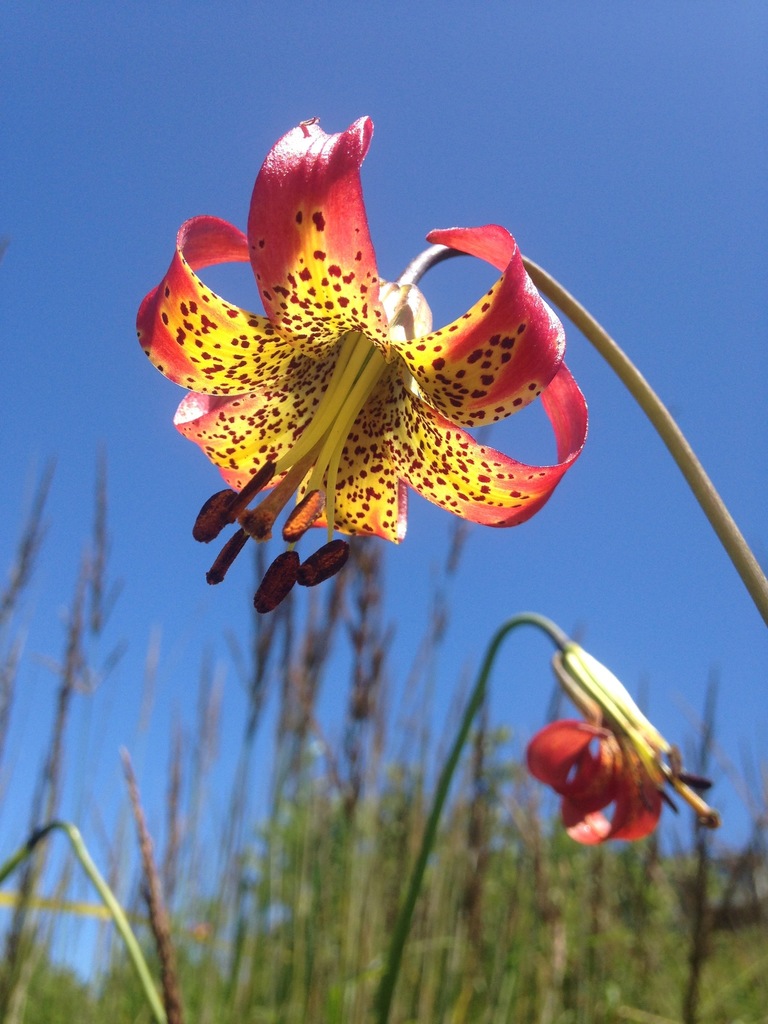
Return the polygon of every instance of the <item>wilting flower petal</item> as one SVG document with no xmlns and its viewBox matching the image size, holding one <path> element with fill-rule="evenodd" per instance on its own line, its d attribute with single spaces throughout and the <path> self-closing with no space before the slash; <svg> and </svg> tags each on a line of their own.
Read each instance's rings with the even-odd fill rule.
<svg viewBox="0 0 768 1024">
<path fill-rule="evenodd" d="M 583 803 L 592 803 L 595 810 L 604 807 L 612 798 L 616 772 L 615 751 L 607 744 L 602 742 L 609 734 L 603 729 L 577 720 L 560 720 L 550 724 L 536 734 L 527 749 L 527 765 L 532 775 L 551 786 L 558 794 Z M 597 750 L 592 752 L 596 741 Z"/>
<path fill-rule="evenodd" d="M 717 828 L 719 817 L 691 788 L 678 765 L 671 765 L 678 755 L 638 708 L 615 675 L 578 645 L 568 641 L 554 659 L 556 675 L 570 697 L 593 721 L 563 720 L 550 723 L 532 738 L 526 754 L 528 768 L 533 776 L 548 785 L 562 797 L 561 814 L 568 833 L 580 843 L 593 844 L 610 839 L 635 840 L 653 832 L 661 815 L 663 785 L 668 784 L 695 809 L 702 824 Z M 611 819 L 602 812 L 613 804 Z M 670 756 L 670 765 L 661 759 Z"/>
<path fill-rule="evenodd" d="M 601 842 L 610 838 L 637 839 L 649 834 L 656 826 L 661 810 L 661 797 L 657 788 L 641 770 L 640 761 L 622 749 L 610 731 L 581 721 L 565 720 L 551 723 L 533 737 L 527 749 L 527 765 L 532 775 L 550 786 L 562 797 L 561 812 L 564 824 L 572 837 L 583 843 Z M 600 812 L 611 804 L 615 805 L 611 822 Z"/>
</svg>

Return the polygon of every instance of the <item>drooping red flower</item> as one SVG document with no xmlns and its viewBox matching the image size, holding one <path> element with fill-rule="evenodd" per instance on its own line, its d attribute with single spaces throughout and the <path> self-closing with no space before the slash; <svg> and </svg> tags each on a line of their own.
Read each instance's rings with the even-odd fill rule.
<svg viewBox="0 0 768 1024">
<path fill-rule="evenodd" d="M 562 819 L 570 836 L 582 844 L 597 844 L 609 839 L 635 840 L 650 834 L 658 824 L 662 803 L 660 785 L 663 779 L 655 781 L 632 748 L 621 744 L 610 730 L 578 720 L 560 720 L 548 725 L 534 736 L 527 749 L 527 766 L 532 775 L 550 786 L 562 797 L 561 808 Z M 614 808 L 610 819 L 602 812 L 612 804 Z"/>
<path fill-rule="evenodd" d="M 373 123 L 364 117 L 339 134 L 327 135 L 314 120 L 289 131 L 268 154 L 254 186 L 246 234 L 215 217 L 197 217 L 182 225 L 168 273 L 141 304 L 137 322 L 140 345 L 158 369 L 190 392 L 178 408 L 174 423 L 182 434 L 199 445 L 236 493 L 269 464 L 273 493 L 261 515 L 244 520 L 236 515 L 249 534 L 263 540 L 289 497 L 316 493 L 312 523 L 347 534 L 374 534 L 397 543 L 406 533 L 406 485 L 457 516 L 490 526 L 511 526 L 527 520 L 542 507 L 583 447 L 588 421 L 583 397 L 563 361 L 563 326 L 532 285 L 513 237 L 498 225 L 433 232 L 429 239 L 486 260 L 502 272 L 500 279 L 465 315 L 441 329 L 433 331 L 428 307 L 415 285 L 381 282 L 368 229 L 359 172 L 372 137 Z M 539 397 L 556 433 L 557 463 L 547 466 L 525 465 L 475 441 L 466 431 L 507 417 Z M 250 260 L 265 314 L 248 312 L 216 295 L 196 274 L 209 265 Z"/>
</svg>

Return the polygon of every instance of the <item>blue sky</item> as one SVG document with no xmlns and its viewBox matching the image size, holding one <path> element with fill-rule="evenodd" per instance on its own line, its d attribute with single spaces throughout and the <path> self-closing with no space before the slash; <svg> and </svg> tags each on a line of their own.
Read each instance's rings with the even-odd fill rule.
<svg viewBox="0 0 768 1024">
<path fill-rule="evenodd" d="M 99 812 L 78 805 L 74 783 L 64 810 L 88 831 L 123 800 L 116 749 L 136 746 L 143 663 L 151 634 L 162 631 L 155 718 L 138 764 L 150 807 L 162 805 L 170 721 L 195 721 L 190 691 L 203 649 L 222 667 L 224 742 L 239 743 L 243 702 L 223 637 L 232 629 L 246 642 L 252 573 L 239 565 L 218 589 L 204 584 L 211 552 L 192 543 L 189 526 L 202 501 L 219 486 L 214 469 L 170 425 L 181 391 L 151 368 L 134 339 L 135 309 L 167 268 L 179 223 L 198 212 L 219 215 L 244 228 L 255 174 L 272 143 L 302 119 L 319 115 L 325 131 L 339 131 L 364 113 L 377 125 L 362 177 L 381 276 L 396 277 L 434 228 L 498 222 L 590 308 L 638 364 L 678 419 L 763 565 L 768 559 L 764 457 L 767 439 L 765 325 L 767 8 L 756 3 L 510 3 L 458 6 L 435 3 L 288 3 L 3 5 L 0 234 L 11 239 L 0 269 L 3 376 L 11 407 L 3 422 L 1 564 L 7 564 L 37 476 L 51 457 L 57 461 L 44 554 L 26 607 L 26 661 L 11 734 L 13 775 L 0 816 L 7 848 L 23 838 L 29 777 L 47 733 L 54 679 L 41 657 L 59 654 L 63 637 L 59 612 L 68 602 L 90 521 L 95 460 L 106 449 L 109 463 L 113 575 L 123 581 L 111 636 L 129 644 L 122 664 L 72 726 L 101 767 L 91 785 Z M 764 758 L 768 711 L 766 628 L 663 446 L 614 376 L 568 324 L 567 361 L 590 403 L 590 436 L 584 454 L 539 517 L 509 532 L 473 528 L 448 594 L 451 628 L 435 671 L 435 704 L 450 708 L 498 623 L 521 609 L 537 610 L 578 635 L 635 692 L 670 741 L 689 742 L 711 673 L 719 676 L 718 744 L 737 771 Z M 407 539 L 385 553 L 394 682 L 404 677 L 430 615 L 429 596 L 452 535 L 450 517 L 413 496 Z M 533 634 L 511 641 L 492 681 L 492 721 L 511 727 L 518 749 L 543 722 L 551 688 L 546 645 Z M 466 310 L 496 276 L 488 268 L 459 259 L 432 272 L 423 283 L 437 322 Z M 504 423 L 491 442 L 522 460 L 551 459 L 553 442 L 538 409 Z M 745 837 L 748 827 L 742 799 L 719 765 L 714 800 L 725 816 L 724 842 Z M 215 282 L 225 296 L 252 308 L 259 300 L 243 268 Z M 338 736 L 344 684 L 323 696 L 324 728 Z M 684 815 L 671 828 L 684 839 L 690 823 Z"/>
</svg>

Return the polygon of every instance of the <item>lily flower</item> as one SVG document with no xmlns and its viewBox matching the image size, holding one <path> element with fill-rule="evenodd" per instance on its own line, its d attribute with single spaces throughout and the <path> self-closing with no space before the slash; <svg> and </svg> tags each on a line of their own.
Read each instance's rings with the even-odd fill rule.
<svg viewBox="0 0 768 1024">
<path fill-rule="evenodd" d="M 407 485 L 440 507 L 473 522 L 499 527 L 521 524 L 542 507 L 583 447 L 588 422 L 584 397 L 563 362 L 564 332 L 561 323 L 533 286 L 513 237 L 498 225 L 431 232 L 428 240 L 488 261 L 502 276 L 470 310 L 442 329 L 433 330 L 430 309 L 411 277 L 387 284 L 379 277 L 364 206 L 359 172 L 374 130 L 370 118 L 361 118 L 340 134 L 327 135 L 313 118 L 288 132 L 269 152 L 254 186 L 246 232 L 210 215 L 187 220 L 178 232 L 175 255 L 163 280 L 142 302 L 137 319 L 139 341 L 156 368 L 190 392 L 177 409 L 174 425 L 216 464 L 228 486 L 205 506 L 194 535 L 207 542 L 228 522 L 241 526 L 208 575 L 217 583 L 249 536 L 263 541 L 292 495 L 300 507 L 285 536 L 291 548 L 310 525 L 326 526 L 333 551 L 322 554 L 322 571 L 300 574 L 298 556 L 282 562 L 283 588 L 294 575 L 309 585 L 335 570 L 347 545 L 332 540 L 333 532 L 375 535 L 398 543 L 406 533 Z M 558 462 L 545 466 L 526 465 L 475 441 L 465 429 L 497 422 L 540 398 L 554 430 Z M 219 297 L 196 273 L 213 264 L 250 261 L 265 314 L 249 312 Z M 254 509 L 246 509 L 261 487 L 272 492 Z"/>
<path fill-rule="evenodd" d="M 527 766 L 533 776 L 551 786 L 562 798 L 561 815 L 568 834 L 577 841 L 590 846 L 611 839 L 635 840 L 650 834 L 658 825 L 663 801 L 675 808 L 664 787 L 668 785 L 696 811 L 700 823 L 713 829 L 721 824 L 718 814 L 693 790 L 709 788 L 710 782 L 683 771 L 679 753 L 644 716 L 617 678 L 604 666 L 572 641 L 567 643 L 553 661 L 559 681 L 587 719 L 554 721 L 535 735 L 527 748 Z M 610 821 L 603 812 L 611 803 L 614 808 Z"/>
</svg>

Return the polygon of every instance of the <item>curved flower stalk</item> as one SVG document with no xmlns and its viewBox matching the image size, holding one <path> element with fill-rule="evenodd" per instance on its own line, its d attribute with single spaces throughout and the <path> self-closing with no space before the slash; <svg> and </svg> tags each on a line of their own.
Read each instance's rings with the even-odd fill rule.
<svg viewBox="0 0 768 1024">
<path fill-rule="evenodd" d="M 694 790 L 709 788 L 707 781 L 683 772 L 678 750 L 669 744 L 641 712 L 615 675 L 571 640 L 555 656 L 553 664 L 560 683 L 587 719 L 554 721 L 534 736 L 527 749 L 527 764 L 532 775 L 551 786 L 562 797 L 561 814 L 569 835 L 579 842 L 591 845 L 610 839 L 635 840 L 650 834 L 658 824 L 663 800 L 675 808 L 664 787 L 668 785 L 696 810 L 700 823 L 711 828 L 718 827 L 721 819 Z M 611 804 L 614 808 L 610 821 L 603 812 Z"/>
<path fill-rule="evenodd" d="M 346 557 L 346 544 L 332 534 L 372 534 L 398 543 L 405 535 L 407 485 L 437 505 L 472 522 L 499 527 L 523 523 L 543 506 L 584 445 L 587 423 L 585 400 L 563 362 L 564 334 L 561 323 L 533 286 L 513 237 L 498 225 L 433 232 L 430 239 L 484 259 L 502 272 L 499 280 L 468 312 L 444 328 L 433 331 L 429 307 L 411 277 L 390 284 L 380 280 L 365 213 L 359 170 L 372 137 L 373 122 L 363 117 L 341 133 L 328 136 L 313 119 L 289 131 L 270 151 L 255 182 L 246 233 L 215 217 L 196 217 L 180 227 L 174 258 L 163 280 L 142 302 L 137 321 L 140 343 L 158 370 L 191 392 L 180 404 L 174 422 L 182 434 L 199 445 L 229 484 L 205 505 L 194 531 L 198 540 L 211 541 L 227 523 L 240 525 L 207 576 L 218 583 L 249 536 L 264 541 L 292 495 L 300 500 L 282 532 L 290 548 L 271 566 L 255 602 L 261 611 L 273 608 L 296 581 L 310 586 L 338 570 Z M 540 398 L 553 426 L 558 460 L 550 466 L 529 466 L 476 442 L 465 429 L 494 423 Z M 204 284 L 196 272 L 214 264 L 250 260 L 266 315 L 254 314 L 225 301 Z M 329 544 L 302 564 L 292 546 L 311 525 L 327 526 Z M 254 510 L 247 508 L 262 488 L 271 492 Z"/>
<path fill-rule="evenodd" d="M 718 492 L 674 418 L 640 371 L 603 327 L 570 292 L 544 269 L 525 256 L 522 261 L 537 287 L 570 319 L 605 360 L 644 412 L 672 456 L 739 575 L 763 620 L 768 626 L 768 579 Z"/>
<path fill-rule="evenodd" d="M 533 626 L 547 635 L 557 649 L 554 664 L 559 681 L 590 722 L 555 723 L 540 732 L 528 748 L 528 761 L 531 772 L 561 793 L 568 789 L 569 811 L 567 822 L 570 834 L 581 843 L 597 843 L 609 838 L 640 838 L 657 824 L 662 799 L 672 803 L 660 787 L 667 784 L 693 806 L 702 824 L 717 828 L 720 818 L 690 787 L 708 788 L 708 781 L 683 773 L 678 753 L 645 718 L 615 676 L 570 639 L 549 619 L 536 613 L 523 612 L 507 620 L 493 633 L 466 704 L 457 732 L 437 780 L 432 805 L 394 928 L 375 1000 L 375 1021 L 387 1024 L 410 926 L 429 860 L 435 846 L 439 822 L 475 720 L 486 700 L 490 675 L 505 639 L 520 626 Z M 601 749 L 598 754 L 586 758 L 583 751 L 595 737 L 624 756 L 615 760 L 612 774 Z M 615 799 L 618 806 L 612 826 L 598 813 Z M 619 812 L 619 798 L 629 807 Z"/>
</svg>

